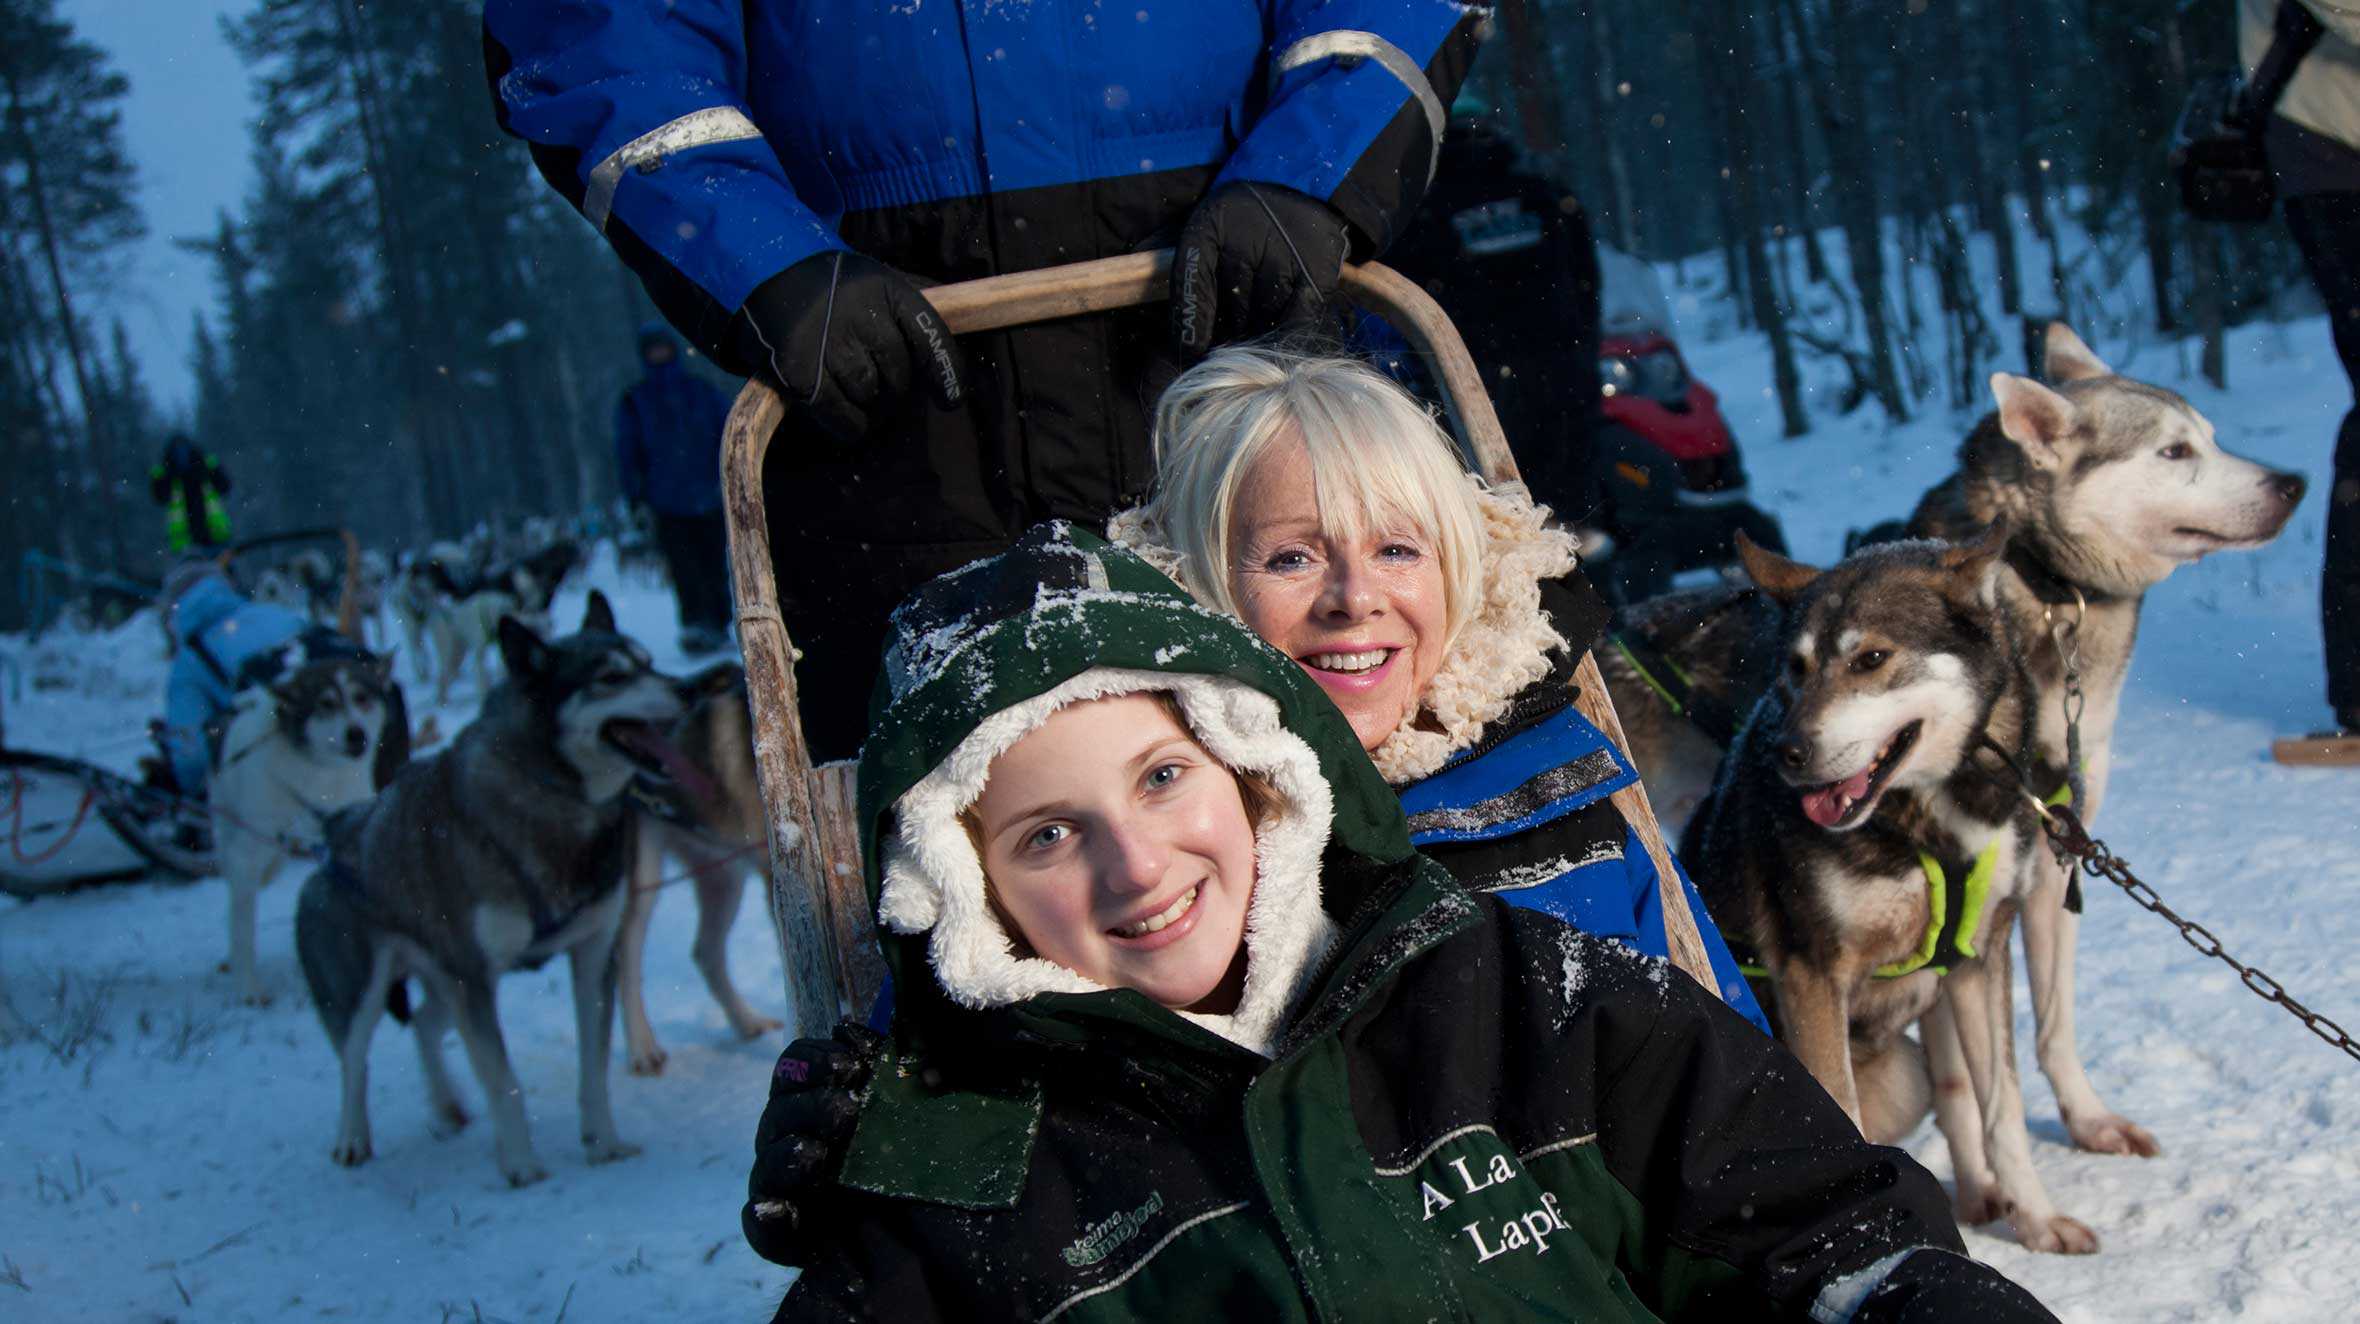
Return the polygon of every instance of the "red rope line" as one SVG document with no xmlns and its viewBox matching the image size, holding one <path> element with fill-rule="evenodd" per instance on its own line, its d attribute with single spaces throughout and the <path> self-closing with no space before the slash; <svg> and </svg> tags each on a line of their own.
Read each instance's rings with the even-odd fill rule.
<svg viewBox="0 0 2360 1324">
<path fill-rule="evenodd" d="M 58 855 L 76 836 L 96 798 L 95 788 L 86 782 L 83 786 L 83 796 L 73 818 L 58 841 L 42 852 L 28 857 L 22 844 L 23 795 L 24 779 L 20 771 L 12 768 L 10 772 L 11 793 L 8 814 L 10 821 L 10 851 L 17 864 L 30 867 L 42 864 Z"/>
</svg>

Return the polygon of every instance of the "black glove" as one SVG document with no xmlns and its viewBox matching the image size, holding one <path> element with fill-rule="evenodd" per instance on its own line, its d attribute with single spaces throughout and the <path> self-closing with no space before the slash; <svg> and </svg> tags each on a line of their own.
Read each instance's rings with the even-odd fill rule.
<svg viewBox="0 0 2360 1324">
<path fill-rule="evenodd" d="M 782 1054 L 774 1071 L 770 1096 L 758 1126 L 748 1199 L 740 1219 L 748 1242 L 764 1258 L 787 1267 L 803 1267 L 812 1248 L 813 1212 L 829 1193 L 885 1040 L 858 1022 L 839 1022 L 831 1039 L 796 1039 Z"/>
<path fill-rule="evenodd" d="M 1171 275 L 1171 331 L 1176 348 L 1187 358 L 1201 357 L 1215 345 L 1314 317 L 1335 291 L 1350 243 L 1344 217 L 1324 202 L 1284 186 L 1238 180 L 1217 189 L 1196 206 L 1180 234 Z"/>
<path fill-rule="evenodd" d="M 791 405 L 828 433 L 847 443 L 864 439 L 879 406 L 922 387 L 937 408 L 954 409 L 964 401 L 962 356 L 943 323 L 912 282 L 896 269 L 854 252 L 833 251 L 814 255 L 769 278 L 754 290 L 731 323 L 732 348 L 740 362 L 765 365 Z"/>
</svg>

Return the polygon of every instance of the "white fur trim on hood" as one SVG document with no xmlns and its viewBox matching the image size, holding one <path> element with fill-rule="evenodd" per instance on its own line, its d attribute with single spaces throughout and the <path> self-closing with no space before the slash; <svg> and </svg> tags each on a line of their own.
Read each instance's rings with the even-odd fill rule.
<svg viewBox="0 0 2360 1324">
<path fill-rule="evenodd" d="M 1098 667 L 986 718 L 935 769 L 898 799 L 894 830 L 885 844 L 879 918 L 896 933 L 928 935 L 928 953 L 938 981 L 955 1003 L 978 1010 L 1007 1005 L 1047 992 L 1094 993 L 1103 986 L 1048 959 L 1022 956 L 988 904 L 983 864 L 959 815 L 981 795 L 992 761 L 1056 712 L 1072 703 L 1132 693 L 1167 691 L 1173 694 L 1191 731 L 1213 757 L 1232 770 L 1257 774 L 1269 783 L 1281 802 L 1256 833 L 1256 876 L 1244 926 L 1248 963 L 1238 1010 L 1228 1015 L 1177 1013 L 1255 1052 L 1269 1055 L 1282 1023 L 1337 934 L 1320 905 L 1320 862 L 1328 840 L 1333 798 L 1310 745 L 1282 725 L 1276 700 L 1240 682 L 1215 676 Z"/>
<path fill-rule="evenodd" d="M 1453 643 L 1422 696 L 1419 710 L 1371 753 L 1372 761 L 1388 783 L 1401 787 L 1433 774 L 1459 752 L 1479 742 L 1488 723 L 1500 717 L 1516 694 L 1545 677 L 1552 667 L 1548 653 L 1569 647 L 1540 606 L 1540 582 L 1570 574 L 1577 564 L 1575 535 L 1548 522 L 1548 509 L 1535 504 L 1520 484 L 1490 487 L 1470 474 L 1485 532 L 1481 604 Z M 1140 507 L 1116 514 L 1108 525 L 1108 539 L 1134 552 L 1184 587 L 1191 583 L 1181 556 Z"/>
</svg>

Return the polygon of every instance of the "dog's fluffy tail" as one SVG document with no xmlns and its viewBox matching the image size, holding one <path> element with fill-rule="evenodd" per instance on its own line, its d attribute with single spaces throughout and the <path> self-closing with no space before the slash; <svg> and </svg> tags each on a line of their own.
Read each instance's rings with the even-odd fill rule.
<svg viewBox="0 0 2360 1324">
<path fill-rule="evenodd" d="M 350 887 L 332 875 L 339 866 L 331 861 L 308 876 L 299 895 L 295 921 L 297 953 L 311 999 L 333 1044 L 342 1046 L 368 987 L 375 956 L 366 935 L 366 924 Z M 397 980 L 388 992 L 387 1009 L 399 1022 L 408 1022 L 411 1010 L 405 982 Z"/>
</svg>

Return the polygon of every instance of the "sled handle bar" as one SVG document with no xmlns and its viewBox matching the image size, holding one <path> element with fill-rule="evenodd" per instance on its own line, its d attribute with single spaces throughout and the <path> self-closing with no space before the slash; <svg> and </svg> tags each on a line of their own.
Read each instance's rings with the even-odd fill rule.
<svg viewBox="0 0 2360 1324">
<path fill-rule="evenodd" d="M 740 393 L 725 428 L 722 473 L 738 626 L 755 731 L 756 768 L 767 806 L 772 904 L 799 1036 L 825 1036 L 840 1012 L 865 1016 L 883 979 L 862 867 L 861 844 L 850 761 L 813 768 L 800 723 L 791 644 L 779 609 L 762 481 L 765 455 L 787 409 L 777 391 L 757 376 Z M 1172 251 L 1159 250 L 933 287 L 923 292 L 954 335 L 1158 303 L 1167 297 Z M 1344 265 L 1339 289 L 1352 303 L 1389 321 L 1425 357 L 1441 387 L 1454 432 L 1476 470 L 1494 484 L 1519 481 L 1519 470 L 1471 355 L 1448 317 L 1423 288 L 1374 262 Z M 1704 945 L 1644 788 L 1636 781 L 1611 796 L 1656 869 L 1661 909 L 1673 962 L 1718 996 Z M 1576 670 L 1577 708 L 1628 757 L 1628 743 L 1593 657 L 1585 651 Z"/>
</svg>

